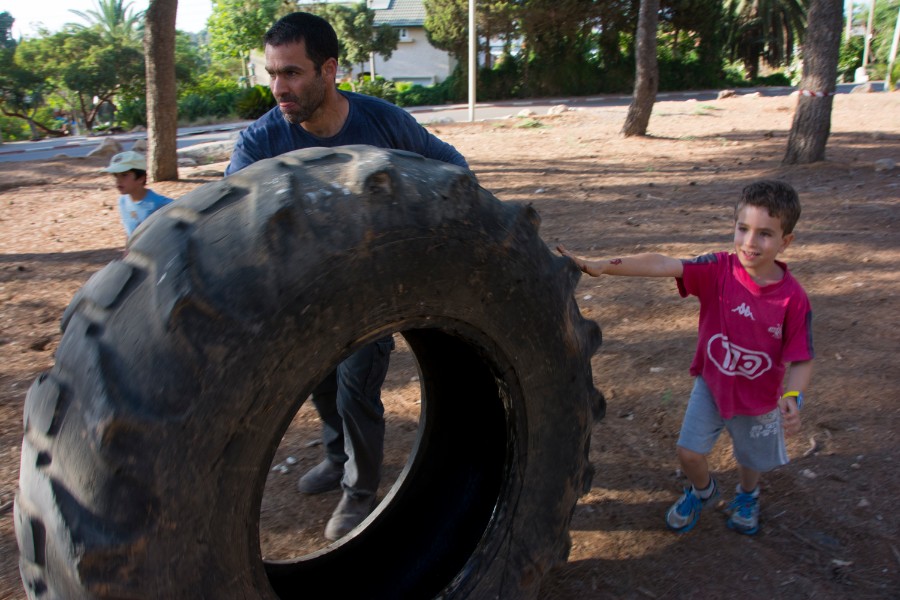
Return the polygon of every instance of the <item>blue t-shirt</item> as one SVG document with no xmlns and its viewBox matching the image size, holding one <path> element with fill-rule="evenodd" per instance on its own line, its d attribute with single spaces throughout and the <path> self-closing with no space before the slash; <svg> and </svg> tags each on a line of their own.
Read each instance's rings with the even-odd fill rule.
<svg viewBox="0 0 900 600">
<path fill-rule="evenodd" d="M 140 202 L 135 202 L 130 195 L 122 195 L 119 199 L 119 207 L 122 222 L 126 231 L 126 235 L 130 237 L 134 230 L 151 214 L 160 208 L 172 202 L 172 199 L 163 196 L 148 189 L 144 198 Z"/>
<path fill-rule="evenodd" d="M 312 135 L 300 126 L 288 123 L 277 106 L 258 119 L 240 134 L 225 174 L 230 175 L 260 160 L 280 155 L 297 149 L 313 147 L 331 147 L 362 144 L 384 148 L 410 151 L 429 158 L 468 168 L 465 159 L 453 146 L 442 141 L 422 127 L 408 112 L 382 99 L 349 92 L 340 91 L 349 102 L 349 113 L 342 129 L 333 137 L 323 138 Z"/>
</svg>

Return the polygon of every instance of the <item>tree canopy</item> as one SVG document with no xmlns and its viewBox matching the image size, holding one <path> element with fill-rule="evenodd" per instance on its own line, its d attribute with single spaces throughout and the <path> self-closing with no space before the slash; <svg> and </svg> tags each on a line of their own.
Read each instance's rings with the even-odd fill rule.
<svg viewBox="0 0 900 600">
<path fill-rule="evenodd" d="M 807 4 L 806 0 L 731 0 L 728 7 L 730 23 L 729 29 L 731 54 L 732 58 L 743 62 L 750 78 L 756 77 L 759 71 L 759 62 L 762 58 L 769 65 L 775 67 L 783 65 L 790 60 L 794 53 L 795 46 L 802 41 L 806 26 L 806 16 Z"/>
<path fill-rule="evenodd" d="M 123 39 L 134 42 L 140 43 L 143 24 L 144 11 L 135 12 L 132 8 L 133 2 L 122 0 L 95 0 L 96 10 L 79 11 L 73 9 L 69 11 L 84 20 L 88 24 L 69 23 L 68 26 L 75 29 L 81 29 L 93 27 L 99 27 L 110 40 Z"/>
<path fill-rule="evenodd" d="M 261 48 L 264 35 L 274 22 L 281 0 L 214 0 L 211 16 L 208 21 L 209 46 L 214 57 L 225 58 L 241 58 L 245 64 L 251 49 Z"/>
<path fill-rule="evenodd" d="M 365 1 L 350 6 L 338 4 L 321 4 L 310 7 L 309 12 L 319 15 L 331 24 L 337 34 L 339 45 L 339 63 L 346 69 L 352 69 L 353 65 L 367 63 L 372 52 L 381 55 L 385 60 L 390 59 L 399 42 L 399 32 L 391 26 L 374 26 L 375 12 L 367 8 Z"/>
<path fill-rule="evenodd" d="M 133 91 L 143 85 L 144 69 L 142 51 L 128 42 L 107 39 L 96 29 L 70 29 L 58 32 L 48 37 L 24 40 L 18 47 L 15 58 L 16 65 L 33 71 L 34 75 L 41 79 L 45 87 L 49 87 L 67 99 L 71 106 L 81 114 L 87 127 L 91 128 L 101 105 L 105 102 L 111 102 L 118 92 Z"/>
</svg>

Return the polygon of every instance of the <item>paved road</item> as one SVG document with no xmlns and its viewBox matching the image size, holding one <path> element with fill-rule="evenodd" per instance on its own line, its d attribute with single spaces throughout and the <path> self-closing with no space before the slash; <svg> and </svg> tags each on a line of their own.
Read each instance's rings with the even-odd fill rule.
<svg viewBox="0 0 900 600">
<path fill-rule="evenodd" d="M 572 108 L 627 107 L 631 101 L 631 95 L 598 95 L 582 97 L 560 97 L 475 104 L 475 119 L 479 121 L 500 119 L 515 115 L 525 108 L 539 115 L 546 114 L 549 108 L 562 104 Z M 0 162 L 36 160 L 44 160 L 61 154 L 74 157 L 86 155 L 107 136 L 74 136 L 34 142 L 10 142 L 0 145 Z M 228 140 L 247 125 L 248 121 L 234 123 L 197 127 L 179 128 L 177 145 L 181 148 L 207 142 Z M 463 122 L 469 119 L 468 104 L 458 104 L 428 107 L 409 107 L 409 111 L 420 123 L 451 122 Z M 698 101 L 712 101 L 719 95 L 717 90 L 658 93 L 657 100 L 664 101 L 694 99 Z M 759 92 L 765 95 L 774 96 L 788 95 L 796 89 L 792 87 L 768 87 L 764 88 L 740 88 L 739 94 Z M 147 137 L 143 132 L 109 136 L 120 142 L 125 150 L 129 149 L 136 140 Z M 837 93 L 848 93 L 857 84 L 839 84 Z M 882 90 L 883 86 L 875 82 L 875 90 Z"/>
<path fill-rule="evenodd" d="M 562 97 L 475 104 L 475 120 L 490 120 L 514 116 L 523 109 L 530 109 L 538 115 L 545 114 L 550 107 L 563 104 L 571 108 L 627 107 L 632 99 L 631 94 L 625 95 L 601 95 L 581 97 Z M 451 106 L 413 107 L 407 109 L 422 123 L 437 122 L 449 120 L 457 122 L 468 121 L 468 104 L 460 104 Z M 657 101 L 672 101 L 694 99 L 698 101 L 711 101 L 717 98 L 719 90 L 667 92 L 657 94 Z M 766 96 L 784 96 L 796 91 L 796 87 L 761 87 L 759 88 L 741 88 L 735 91 L 741 95 L 759 92 Z M 839 84 L 836 89 L 839 94 L 849 93 L 857 84 Z M 879 91 L 883 89 L 881 82 L 873 82 L 873 88 Z"/>
<path fill-rule="evenodd" d="M 73 157 L 85 156 L 109 136 L 121 144 L 124 151 L 129 149 L 137 139 L 146 139 L 146 133 L 128 133 L 106 136 L 74 136 L 50 139 L 33 142 L 8 142 L 0 145 L 0 162 L 38 160 L 43 160 L 62 155 Z M 227 140 L 250 123 L 244 122 L 197 127 L 179 128 L 177 143 L 178 149 L 202 143 Z"/>
</svg>

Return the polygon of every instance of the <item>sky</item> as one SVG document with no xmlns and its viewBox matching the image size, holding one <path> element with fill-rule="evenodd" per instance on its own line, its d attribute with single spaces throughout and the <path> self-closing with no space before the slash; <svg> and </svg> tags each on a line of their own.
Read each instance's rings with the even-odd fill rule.
<svg viewBox="0 0 900 600">
<path fill-rule="evenodd" d="M 0 12 L 9 12 L 15 19 L 12 32 L 14 38 L 36 36 L 36 29 L 30 24 L 40 22 L 51 31 L 58 31 L 65 23 L 72 22 L 83 23 L 84 21 L 68 10 L 72 9 L 82 11 L 97 10 L 95 0 L 0 0 Z M 194 33 L 205 29 L 207 19 L 212 11 L 212 0 L 178 0 L 176 28 L 183 31 Z M 134 12 L 146 9 L 150 0 L 131 0 L 131 7 Z"/>
</svg>

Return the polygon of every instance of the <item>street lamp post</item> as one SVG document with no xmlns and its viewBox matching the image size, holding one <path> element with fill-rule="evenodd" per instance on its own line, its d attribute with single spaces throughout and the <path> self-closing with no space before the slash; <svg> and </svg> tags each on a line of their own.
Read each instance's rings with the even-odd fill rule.
<svg viewBox="0 0 900 600">
<path fill-rule="evenodd" d="M 469 65 L 468 82 L 468 110 L 469 122 L 474 122 L 475 118 L 476 82 L 477 56 L 477 33 L 475 27 L 475 14 L 476 0 L 469 0 L 468 5 L 469 10 L 468 15 L 469 37 L 469 56 L 468 61 Z"/>
</svg>

